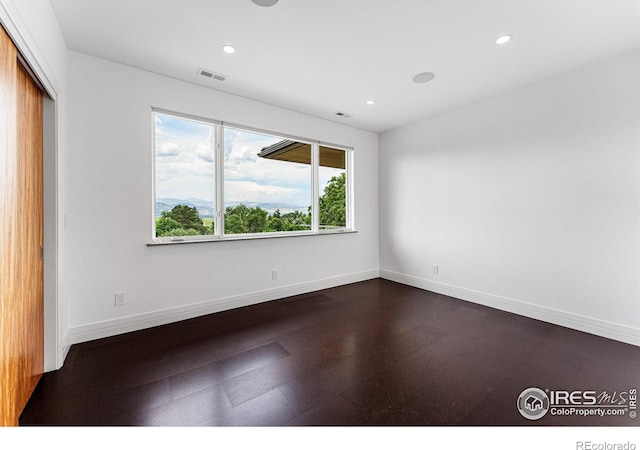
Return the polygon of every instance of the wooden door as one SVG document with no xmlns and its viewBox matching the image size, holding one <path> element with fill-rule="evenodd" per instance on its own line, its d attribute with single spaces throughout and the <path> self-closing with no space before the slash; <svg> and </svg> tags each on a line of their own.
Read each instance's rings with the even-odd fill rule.
<svg viewBox="0 0 640 450">
<path fill-rule="evenodd" d="M 43 372 L 44 349 L 43 262 L 41 256 L 43 240 L 42 174 L 42 93 L 17 61 L 17 50 L 4 30 L 0 27 L 0 256 L 0 338 L 0 425 L 17 425 L 19 417 Z"/>
</svg>

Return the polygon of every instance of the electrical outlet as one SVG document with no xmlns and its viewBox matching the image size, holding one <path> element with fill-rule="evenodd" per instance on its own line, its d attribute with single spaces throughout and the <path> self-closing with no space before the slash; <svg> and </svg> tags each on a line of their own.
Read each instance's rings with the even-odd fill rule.
<svg viewBox="0 0 640 450">
<path fill-rule="evenodd" d="M 124 306 L 126 303 L 126 296 L 124 292 L 118 292 L 120 293 L 115 293 L 115 306 Z"/>
<path fill-rule="evenodd" d="M 439 272 L 439 266 L 437 265 L 433 265 L 433 274 L 438 274 Z"/>
<path fill-rule="evenodd" d="M 272 280 L 277 280 L 278 278 L 278 270 L 274 269 L 271 272 Z"/>
</svg>

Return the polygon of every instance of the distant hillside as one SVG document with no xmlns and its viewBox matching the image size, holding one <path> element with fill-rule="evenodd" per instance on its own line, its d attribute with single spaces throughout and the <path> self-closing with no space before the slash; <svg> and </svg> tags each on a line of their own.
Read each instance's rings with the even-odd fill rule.
<svg viewBox="0 0 640 450">
<path fill-rule="evenodd" d="M 200 216 L 210 218 L 214 216 L 214 209 L 211 202 L 206 200 L 190 198 L 188 199 L 162 198 L 156 199 L 156 217 L 160 217 L 162 211 L 172 209 L 179 204 L 183 204 L 192 207 L 196 207 Z M 278 210 L 282 213 L 286 213 L 296 211 L 307 212 L 309 206 L 300 206 L 283 203 L 239 202 L 228 202 L 225 206 L 236 206 L 241 203 L 250 208 L 259 207 L 270 213 L 270 214 Z"/>
</svg>

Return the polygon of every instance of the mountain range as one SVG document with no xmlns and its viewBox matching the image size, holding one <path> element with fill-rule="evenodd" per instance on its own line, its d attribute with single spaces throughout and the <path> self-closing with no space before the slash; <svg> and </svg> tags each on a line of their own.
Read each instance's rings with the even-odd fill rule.
<svg viewBox="0 0 640 450">
<path fill-rule="evenodd" d="M 211 201 L 194 198 L 185 199 L 169 198 L 156 198 L 156 217 L 160 217 L 162 211 L 169 210 L 180 204 L 196 208 L 200 217 L 207 218 L 214 217 L 215 210 Z M 227 202 L 224 207 L 233 207 L 242 204 L 250 208 L 259 207 L 271 214 L 278 210 L 283 214 L 289 212 L 298 211 L 306 213 L 309 206 L 299 206 L 286 203 L 266 202 Z"/>
</svg>

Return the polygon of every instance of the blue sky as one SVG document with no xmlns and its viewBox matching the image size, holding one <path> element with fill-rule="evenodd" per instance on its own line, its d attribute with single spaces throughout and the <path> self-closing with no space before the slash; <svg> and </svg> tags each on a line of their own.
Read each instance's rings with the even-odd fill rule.
<svg viewBox="0 0 640 450">
<path fill-rule="evenodd" d="M 285 203 L 305 208 L 311 204 L 311 173 L 309 165 L 264 159 L 257 156 L 261 149 L 282 140 L 281 138 L 229 128 L 225 128 L 224 136 L 225 202 Z M 214 166 L 215 148 L 215 127 L 208 124 L 156 113 L 155 119 L 156 173 L 156 197 L 161 198 L 177 198 L 182 199 L 195 198 L 213 201 L 215 197 Z M 323 168 L 321 172 L 321 191 L 332 175 L 336 175 L 339 171 Z"/>
</svg>

